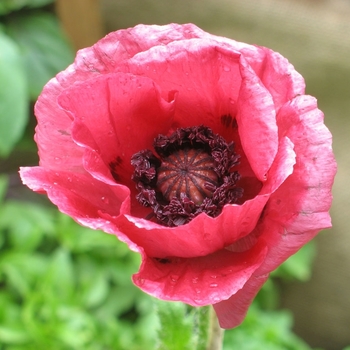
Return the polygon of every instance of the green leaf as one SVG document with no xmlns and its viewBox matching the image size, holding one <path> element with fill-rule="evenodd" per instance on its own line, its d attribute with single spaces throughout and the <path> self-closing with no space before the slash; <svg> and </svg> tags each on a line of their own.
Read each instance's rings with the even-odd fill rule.
<svg viewBox="0 0 350 350">
<path fill-rule="evenodd" d="M 279 289 L 277 285 L 273 279 L 269 278 L 258 293 L 257 297 L 255 299 L 256 303 L 258 303 L 261 308 L 264 309 L 271 310 L 275 309 L 279 306 L 280 300 Z"/>
<path fill-rule="evenodd" d="M 15 201 L 7 201 L 4 205 L 0 213 L 0 229 L 6 229 L 10 231 L 8 236 L 12 246 L 21 251 L 32 251 L 42 242 L 43 235 L 54 231 L 53 218 L 53 211 L 41 206 Z"/>
<path fill-rule="evenodd" d="M 210 310 L 211 306 L 206 306 L 208 307 L 201 307 L 194 309 L 196 322 L 195 323 L 195 330 L 194 330 L 197 340 L 196 350 L 205 350 L 207 349 L 209 334 L 210 314 Z"/>
<path fill-rule="evenodd" d="M 194 341 L 193 336 L 193 314 L 188 312 L 188 307 L 184 304 L 180 302 L 168 302 L 156 301 L 158 314 L 161 327 L 158 333 L 158 340 L 159 342 L 157 350 L 176 350 L 180 349 L 187 350 L 193 350 L 193 345 Z"/>
<path fill-rule="evenodd" d="M 53 2 L 55 0 L 1 0 L 0 5 L 0 15 L 3 15 L 9 13 L 13 11 L 19 10 L 24 7 L 26 6 L 30 8 L 40 7 L 44 6 Z"/>
<path fill-rule="evenodd" d="M 58 248 L 53 254 L 45 279 L 46 288 L 50 289 L 51 293 L 61 300 L 66 300 L 70 299 L 73 293 L 75 285 L 74 274 L 74 267 L 71 258 L 70 254 L 63 248 Z"/>
<path fill-rule="evenodd" d="M 56 0 L 26 0 L 27 4 L 28 7 L 33 8 L 42 7 L 49 4 L 54 2 Z"/>
<path fill-rule="evenodd" d="M 37 98 L 45 84 L 60 71 L 66 68 L 73 60 L 73 53 L 59 25 L 57 18 L 51 14 L 39 11 L 34 11 L 29 13 L 19 14 L 10 17 L 6 24 L 8 33 L 18 44 L 21 48 L 25 63 L 29 86 L 29 96 L 34 100 Z"/>
<path fill-rule="evenodd" d="M 90 275 L 90 282 L 85 288 L 83 295 L 83 299 L 85 307 L 95 307 L 99 305 L 104 301 L 108 294 L 109 288 L 108 282 L 106 278 L 106 274 L 102 271 L 97 271 L 96 275 Z"/>
<path fill-rule="evenodd" d="M 0 204 L 2 203 L 7 190 L 8 182 L 8 176 L 4 175 L 0 175 Z"/>
<path fill-rule="evenodd" d="M 85 349 L 88 344 L 97 336 L 94 322 L 93 318 L 89 313 L 82 310 L 77 310 L 76 308 L 66 307 L 60 307 L 57 312 L 60 322 L 57 334 L 58 338 L 67 346 L 62 349 L 66 348 L 70 349 Z"/>
<path fill-rule="evenodd" d="M 259 350 L 263 349 L 274 350 L 311 350 L 311 348 L 302 340 L 295 335 L 291 330 L 293 323 L 292 314 L 288 311 L 263 311 L 257 307 L 257 303 L 252 304 L 244 321 L 239 327 L 225 331 L 224 346 L 224 350 L 241 349 L 244 343 L 244 350 Z"/>
<path fill-rule="evenodd" d="M 0 326 L 0 343 L 5 343 L 18 344 L 25 343 L 28 341 L 29 337 L 27 333 L 25 331 L 12 328 L 8 327 Z"/>
<path fill-rule="evenodd" d="M 0 260 L 0 275 L 6 276 L 6 285 L 23 297 L 27 296 L 30 292 L 38 278 L 41 276 L 46 268 L 46 259 L 42 256 L 38 254 L 32 254 L 22 253 L 14 251 L 10 252 L 2 253 Z"/>
<path fill-rule="evenodd" d="M 0 157 L 4 157 L 8 155 L 16 143 L 20 138 L 24 130 L 28 117 L 28 111 L 29 99 L 27 93 L 27 86 L 26 75 L 22 58 L 21 57 L 19 48 L 13 40 L 0 32 L 0 93 Z"/>
<path fill-rule="evenodd" d="M 108 297 L 99 308 L 98 312 L 103 318 L 107 315 L 113 316 L 114 315 L 120 316 L 121 314 L 126 312 L 132 309 L 134 303 L 138 295 L 138 291 L 134 286 L 130 285 L 125 287 L 117 287 L 111 288 Z"/>
</svg>

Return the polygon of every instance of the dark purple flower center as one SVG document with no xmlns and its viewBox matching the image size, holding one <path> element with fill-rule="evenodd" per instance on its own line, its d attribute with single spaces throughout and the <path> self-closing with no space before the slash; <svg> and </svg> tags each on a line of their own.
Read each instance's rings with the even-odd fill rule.
<svg viewBox="0 0 350 350">
<path fill-rule="evenodd" d="M 236 203 L 243 193 L 243 189 L 235 186 L 241 175 L 232 168 L 238 165 L 239 155 L 235 154 L 233 142 L 227 143 L 221 136 L 214 134 L 210 128 L 203 126 L 179 128 L 171 136 L 158 135 L 154 141 L 154 148 L 158 156 L 157 158 L 150 150 L 142 150 L 132 156 L 131 163 L 135 169 L 132 179 L 136 182 L 136 187 L 139 191 L 137 199 L 141 205 L 152 208 L 153 212 L 148 218 L 154 217 L 160 223 L 167 226 L 177 226 L 187 223 L 196 216 L 203 212 L 210 216 L 215 217 L 220 214 L 224 205 Z"/>
</svg>

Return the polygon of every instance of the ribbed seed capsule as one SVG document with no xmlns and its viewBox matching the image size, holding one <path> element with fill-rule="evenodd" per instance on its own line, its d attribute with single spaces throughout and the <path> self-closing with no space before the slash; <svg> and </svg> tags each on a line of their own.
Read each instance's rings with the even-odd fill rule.
<svg viewBox="0 0 350 350">
<path fill-rule="evenodd" d="M 212 198 L 212 193 L 211 189 L 218 187 L 218 176 L 214 169 L 215 163 L 212 157 L 207 153 L 200 149 L 184 149 L 174 152 L 163 160 L 157 174 L 157 188 L 169 202 L 174 197 L 180 199 L 185 195 L 197 205 L 200 205 L 206 197 Z"/>
</svg>

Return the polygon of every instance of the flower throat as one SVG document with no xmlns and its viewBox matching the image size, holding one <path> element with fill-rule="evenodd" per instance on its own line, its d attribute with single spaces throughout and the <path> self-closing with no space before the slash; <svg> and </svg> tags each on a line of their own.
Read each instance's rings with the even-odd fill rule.
<svg viewBox="0 0 350 350">
<path fill-rule="evenodd" d="M 240 174 L 232 169 L 239 164 L 239 155 L 234 153 L 234 142 L 228 143 L 220 136 L 214 133 L 209 127 L 201 126 L 196 126 L 185 128 L 178 128 L 171 136 L 158 135 L 154 141 L 154 148 L 158 157 L 149 150 L 143 150 L 134 154 L 130 160 L 135 169 L 131 179 L 136 182 L 136 187 L 139 192 L 136 197 L 139 203 L 145 207 L 149 207 L 154 211 L 148 218 L 154 217 L 157 222 L 166 226 L 178 226 L 187 223 L 202 212 L 212 217 L 218 216 L 225 204 L 234 204 L 243 196 L 243 189 L 236 186 L 236 182 L 240 179 Z"/>
</svg>

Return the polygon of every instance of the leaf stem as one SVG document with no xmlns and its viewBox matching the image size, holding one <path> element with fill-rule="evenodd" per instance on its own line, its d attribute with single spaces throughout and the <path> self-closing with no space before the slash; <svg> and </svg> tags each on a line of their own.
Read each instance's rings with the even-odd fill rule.
<svg viewBox="0 0 350 350">
<path fill-rule="evenodd" d="M 221 328 L 218 321 L 215 311 L 213 307 L 210 307 L 210 311 L 209 338 L 207 350 L 222 350 L 223 348 L 224 329 Z"/>
</svg>

